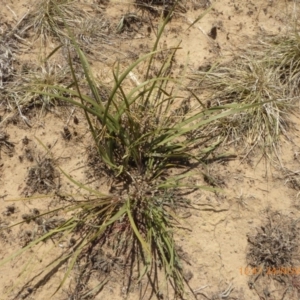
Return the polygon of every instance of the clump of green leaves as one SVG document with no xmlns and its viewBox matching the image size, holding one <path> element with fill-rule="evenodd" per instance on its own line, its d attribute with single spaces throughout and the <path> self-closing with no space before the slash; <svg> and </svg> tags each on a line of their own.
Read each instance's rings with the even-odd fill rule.
<svg viewBox="0 0 300 300">
<path fill-rule="evenodd" d="M 177 293 L 183 294 L 184 280 L 173 236 L 174 230 L 179 222 L 177 211 L 180 207 L 186 207 L 190 205 L 176 191 L 182 187 L 193 188 L 195 187 L 181 182 L 188 177 L 188 173 L 170 177 L 169 169 L 185 167 L 191 159 L 198 161 L 208 153 L 195 150 L 203 142 L 202 138 L 188 139 L 186 134 L 195 127 L 194 121 L 201 118 L 202 113 L 190 114 L 188 110 L 174 122 L 172 111 L 175 103 L 183 99 L 176 94 L 175 83 L 179 88 L 179 81 L 170 77 L 174 56 L 178 48 L 171 49 L 162 64 L 158 64 L 155 59 L 159 39 L 167 22 L 166 20 L 160 28 L 157 41 L 151 53 L 139 59 L 122 73 L 118 64 L 112 73 L 115 83 L 110 92 L 108 99 L 104 102 L 98 89 L 87 60 L 85 56 L 75 42 L 74 45 L 80 58 L 91 96 L 82 93 L 74 71 L 73 75 L 75 90 L 59 88 L 63 92 L 67 92 L 73 97 L 67 98 L 59 95 L 59 99 L 81 107 L 84 111 L 97 152 L 103 163 L 104 169 L 113 182 L 112 186 L 122 183 L 119 190 L 112 189 L 113 196 L 88 201 L 82 208 L 77 219 L 84 227 L 88 224 L 93 224 L 93 227 L 86 229 L 82 249 L 96 240 L 102 245 L 109 235 L 110 244 L 114 244 L 115 256 L 126 256 L 126 263 L 132 266 L 133 260 L 144 266 L 139 272 L 140 278 L 146 273 L 153 282 L 153 287 L 158 292 L 158 284 L 157 270 L 161 268 Z M 135 80 L 135 87 L 128 89 L 129 79 L 135 77 L 134 72 L 139 64 L 144 64 L 145 75 L 142 81 Z M 73 71 L 72 60 L 69 65 Z"/>
</svg>

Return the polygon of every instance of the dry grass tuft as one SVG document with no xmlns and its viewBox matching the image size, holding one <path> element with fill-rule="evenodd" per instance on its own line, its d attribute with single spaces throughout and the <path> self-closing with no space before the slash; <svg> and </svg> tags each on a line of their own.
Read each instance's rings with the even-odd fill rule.
<svg viewBox="0 0 300 300">
<path fill-rule="evenodd" d="M 224 106 L 230 105 L 233 109 L 238 109 L 243 105 L 249 105 L 248 109 L 241 110 L 234 114 L 210 124 L 206 127 L 206 132 L 210 135 L 223 136 L 225 144 L 233 144 L 245 147 L 244 151 L 248 154 L 258 147 L 262 149 L 265 154 L 273 151 L 277 149 L 280 135 L 282 134 L 286 136 L 288 128 L 292 125 L 288 115 L 294 107 L 295 103 L 293 98 L 289 96 L 288 87 L 282 80 L 282 76 L 278 68 L 274 68 L 274 61 L 268 57 L 263 56 L 259 53 L 255 54 L 252 50 L 252 54 L 248 53 L 242 56 L 236 58 L 231 62 L 225 65 L 219 65 L 206 72 L 196 72 L 195 76 L 198 87 L 207 89 L 209 92 L 209 106 L 218 111 Z"/>
<path fill-rule="evenodd" d="M 244 147 L 244 153 L 248 154 L 259 147 L 264 154 L 277 153 L 280 135 L 287 137 L 287 132 L 293 125 L 289 118 L 289 114 L 299 105 L 298 101 L 300 93 L 300 45 L 299 22 L 294 25 L 287 33 L 277 36 L 265 36 L 257 42 L 250 45 L 243 56 L 235 57 L 233 61 L 224 65 L 215 65 L 209 70 L 195 72 L 194 77 L 196 84 L 196 90 L 200 88 L 208 89 L 209 96 L 208 106 L 218 111 L 222 106 L 230 104 L 232 108 L 236 109 L 245 104 L 251 106 L 246 110 L 242 110 L 224 119 L 220 119 L 213 123 L 208 125 L 206 129 L 208 134 L 223 136 L 226 144 L 234 144 Z"/>
<path fill-rule="evenodd" d="M 263 45 L 272 63 L 273 67 L 278 74 L 282 84 L 286 86 L 285 90 L 288 96 L 292 98 L 300 96 L 300 39 L 299 30 L 293 29 L 288 34 L 278 37 L 268 37 L 264 39 Z"/>
<path fill-rule="evenodd" d="M 85 16 L 83 12 L 80 8 L 77 2 L 70 0 L 43 0 L 36 2 L 31 11 L 24 20 L 23 22 L 27 24 L 31 27 L 33 27 L 36 36 L 42 36 L 43 39 L 47 39 L 51 36 L 59 37 L 60 39 L 67 36 L 65 29 L 66 25 L 72 28 L 76 25 L 78 18 Z"/>
<path fill-rule="evenodd" d="M 86 4 L 85 5 L 73 0 L 42 0 L 36 2 L 31 10 L 21 22 L 23 27 L 32 28 L 36 38 L 41 37 L 45 43 L 50 37 L 55 37 L 65 44 L 70 38 L 70 33 L 74 34 L 78 40 L 90 45 L 92 41 L 108 41 L 109 23 L 104 17 L 102 12 L 94 9 L 92 14 L 88 12 L 90 6 Z"/>
<path fill-rule="evenodd" d="M 57 99 L 48 97 L 45 95 L 41 95 L 40 92 L 50 92 L 54 94 L 60 95 L 63 93 L 56 87 L 65 87 L 67 82 L 71 77 L 69 68 L 64 67 L 57 63 L 48 61 L 37 66 L 32 65 L 30 66 L 24 65 L 20 73 L 18 80 L 18 85 L 13 88 L 8 99 L 9 105 L 13 110 L 16 109 L 21 117 L 28 123 L 29 120 L 23 115 L 25 110 L 29 107 L 41 108 L 41 114 L 52 107 L 56 105 L 60 105 L 62 103 Z"/>
<path fill-rule="evenodd" d="M 114 42 L 114 34 L 109 21 L 103 14 L 98 14 L 95 16 L 87 16 L 80 19 L 78 25 L 74 30 L 74 34 L 77 41 L 81 49 L 90 57 L 94 59 L 102 61 L 106 61 L 111 58 L 111 54 L 116 52 L 116 46 Z"/>
<path fill-rule="evenodd" d="M 267 289 L 276 282 L 276 289 L 272 292 L 272 296 L 278 295 L 275 299 L 284 299 L 287 295 L 286 299 L 297 299 L 291 296 L 295 294 L 299 294 L 299 281 L 297 277 L 299 270 L 299 227 L 299 219 L 292 218 L 291 214 L 285 215 L 278 212 L 267 211 L 267 217 L 266 222 L 257 228 L 253 235 L 248 235 L 248 240 L 249 246 L 247 256 L 248 266 L 243 270 L 244 274 L 250 276 L 249 287 L 255 291 L 261 299 L 263 294 L 271 296 L 271 292 Z"/>
<path fill-rule="evenodd" d="M 298 266 L 298 258 L 297 253 L 299 246 L 299 240 L 298 235 L 299 227 L 298 220 L 294 220 L 288 216 L 284 216 L 277 212 L 273 212 L 268 215 L 266 224 L 257 229 L 256 234 L 248 237 L 249 247 L 247 258 L 249 266 L 258 268 L 262 268 L 262 275 L 269 270 L 274 269 L 278 270 L 283 267 L 289 267 Z"/>
<path fill-rule="evenodd" d="M 7 44 L 5 44 L 3 37 L 0 37 L 1 38 L 0 45 L 0 89 L 3 89 L 5 84 L 9 81 L 10 81 L 12 77 L 12 73 L 14 72 L 13 63 L 14 57 L 13 59 L 13 54 L 10 48 Z"/>
<path fill-rule="evenodd" d="M 13 81 L 13 77 L 15 70 L 14 64 L 16 60 L 16 55 L 19 51 L 20 45 L 17 37 L 20 38 L 16 33 L 17 29 L 16 27 L 13 31 L 11 28 L 3 28 L 0 36 L 0 90 L 4 90 L 6 85 Z"/>
</svg>

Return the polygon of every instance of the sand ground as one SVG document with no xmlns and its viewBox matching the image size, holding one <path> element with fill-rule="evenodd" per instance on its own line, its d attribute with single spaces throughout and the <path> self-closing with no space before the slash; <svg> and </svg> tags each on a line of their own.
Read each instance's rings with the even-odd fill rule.
<svg viewBox="0 0 300 300">
<path fill-rule="evenodd" d="M 298 156 L 300 152 L 299 119 L 291 114 L 291 119 L 295 124 L 295 130 L 288 133 L 291 140 L 282 137 L 280 144 L 279 151 L 280 162 L 266 164 L 258 154 L 245 159 L 238 149 L 228 149 L 237 156 L 234 160 L 209 165 L 209 172 L 220 179 L 223 191 L 219 193 L 199 192 L 190 196 L 193 202 L 199 209 L 191 211 L 190 217 L 184 221 L 189 230 L 179 230 L 176 234 L 176 240 L 185 253 L 187 262 L 184 267 L 192 290 L 197 291 L 194 296 L 190 293 L 185 298 L 210 299 L 282 299 L 284 288 L 276 286 L 271 279 L 263 279 L 254 290 L 249 288 L 250 275 L 244 274 L 247 266 L 246 255 L 249 246 L 247 236 L 252 234 L 267 220 L 269 211 L 277 211 L 296 219 L 300 217 L 298 192 L 287 180 L 283 168 L 295 171 L 299 170 L 300 162 Z M 55 208 L 59 203 L 59 198 L 38 196 L 38 191 L 27 185 L 29 169 L 45 157 L 46 152 L 36 138 L 49 145 L 54 156 L 55 165 L 60 167 L 80 181 L 87 182 L 87 148 L 91 142 L 83 116 L 80 111 L 67 107 L 53 107 L 51 112 L 41 113 L 41 109 L 31 109 L 27 115 L 30 127 L 16 114 L 9 110 L 0 97 L 0 128 L 9 135 L 9 141 L 14 144 L 14 153 L 8 153 L 2 146 L 0 161 L 0 228 L 22 220 L 22 216 L 31 212 L 34 208 L 40 211 Z M 182 41 L 176 57 L 176 66 L 178 71 L 181 64 L 187 64 L 187 72 L 193 72 L 203 65 L 230 60 L 234 54 L 241 53 L 248 47 L 249 43 L 268 34 L 278 34 L 286 31 L 288 21 L 298 8 L 297 2 L 276 0 L 272 1 L 224 0 L 199 1 L 189 1 L 186 5 L 186 11 L 181 12 L 172 20 L 163 36 L 161 47 L 171 47 Z M 64 245 L 49 241 L 33 251 L 26 253 L 2 266 L 0 273 L 0 299 L 50 299 L 64 273 L 64 266 L 47 282 L 41 283 L 39 288 L 31 293 L 26 289 L 19 293 L 22 283 L 30 278 L 32 274 L 42 271 L 52 254 L 64 251 Z M 109 85 L 112 79 L 110 71 L 114 61 L 118 57 L 123 67 L 131 62 L 140 54 L 150 50 L 155 38 L 153 31 L 149 33 L 150 20 L 145 17 L 147 24 L 113 38 L 110 45 L 103 48 L 102 54 L 90 58 L 95 75 Z M 4 31 L 13 27 L 32 6 L 31 0 L 0 0 L 0 30 Z M 0 232 L 0 260 L 26 245 L 26 235 L 32 228 L 32 224 L 25 224 Z M 82 6 L 92 4 L 104 13 L 111 24 L 117 24 L 123 15 L 137 10 L 131 3 L 111 0 L 106 4 L 102 1 L 78 1 Z M 28 41 L 21 45 L 14 62 L 16 69 L 24 63 L 38 65 L 41 57 L 55 48 L 56 44 L 50 41 L 42 51 L 40 43 L 32 43 Z M 115 280 L 106 285 L 103 290 L 95 299 L 140 299 L 136 289 L 126 295 L 121 281 Z M 74 274 L 69 278 L 65 287 L 55 295 L 52 299 L 76 299 L 68 296 Z M 76 187 L 72 186 L 65 177 L 60 176 L 60 188 L 69 193 L 77 193 Z M 214 8 L 193 27 L 188 29 L 189 25 L 211 4 Z M 63 128 L 68 123 L 73 138 L 69 141 L 62 136 Z M 295 287 L 284 299 L 299 299 L 298 291 Z M 105 182 L 99 180 L 90 184 L 105 191 Z M 209 35 L 213 27 L 217 27 L 217 36 L 213 40 Z M 29 266 L 29 270 L 22 274 L 22 268 L 24 264 Z M 28 200 L 24 197 L 33 194 L 38 198 Z M 226 289 L 231 285 L 234 289 L 226 296 Z M 55 59 L 58 65 L 63 63 L 58 55 Z M 73 120 L 74 115 L 79 120 L 77 125 Z M 157 26 L 157 22 L 154 18 L 152 26 Z M 7 207 L 14 205 L 13 212 Z M 63 214 L 55 218 L 66 218 Z M 165 299 L 173 299 L 165 295 Z M 97 273 L 94 279 L 97 283 Z"/>
</svg>

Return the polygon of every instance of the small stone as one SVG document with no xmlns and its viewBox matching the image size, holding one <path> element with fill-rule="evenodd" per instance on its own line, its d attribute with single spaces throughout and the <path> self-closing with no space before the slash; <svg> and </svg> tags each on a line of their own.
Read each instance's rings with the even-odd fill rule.
<svg viewBox="0 0 300 300">
<path fill-rule="evenodd" d="M 188 282 L 189 281 L 193 278 L 193 274 L 189 269 L 187 272 L 186 270 L 183 274 L 184 279 Z"/>
</svg>

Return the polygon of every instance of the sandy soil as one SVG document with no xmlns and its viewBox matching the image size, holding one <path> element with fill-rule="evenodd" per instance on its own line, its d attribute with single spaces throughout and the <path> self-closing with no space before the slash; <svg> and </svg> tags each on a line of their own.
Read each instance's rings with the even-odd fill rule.
<svg viewBox="0 0 300 300">
<path fill-rule="evenodd" d="M 236 148 L 229 150 L 238 156 L 232 161 L 216 162 L 208 166 L 208 171 L 219 179 L 223 190 L 217 193 L 199 192 L 191 196 L 193 204 L 197 207 L 183 223 L 189 230 L 179 230 L 176 234 L 176 240 L 184 252 L 186 277 L 195 295 L 187 294 L 186 299 L 281 299 L 286 289 L 272 278 L 259 280 L 255 288 L 249 288 L 250 276 L 245 274 L 247 265 L 246 256 L 249 246 L 247 236 L 256 234 L 258 228 L 266 222 L 271 211 L 278 211 L 295 219 L 300 218 L 298 192 L 287 178 L 283 168 L 297 172 L 300 165 L 298 156 L 300 152 L 299 119 L 291 116 L 297 130 L 289 132 L 290 140 L 282 138 L 279 155 L 281 163 L 267 164 L 257 154 L 245 160 Z M 87 182 L 105 192 L 107 185 L 100 180 L 94 181 L 87 176 L 87 149 L 91 141 L 82 113 L 70 107 L 53 107 L 51 112 L 41 114 L 41 109 L 32 109 L 26 114 L 31 127 L 24 123 L 20 117 L 7 109 L 5 101 L 0 100 L 1 129 L 9 135 L 8 141 L 14 145 L 12 151 L 5 145 L 1 146 L 0 169 L 0 228 L 21 221 L 25 214 L 34 213 L 34 209 L 43 211 L 57 207 L 61 198 L 44 195 L 39 196 L 40 187 L 33 187 L 28 178 L 31 167 L 42 164 L 49 156 L 38 140 L 51 149 L 54 166 L 59 167 L 81 182 Z M 277 34 L 285 31 L 287 22 L 298 6 L 290 1 L 206 0 L 188 1 L 185 12 L 179 12 L 169 25 L 163 37 L 161 47 L 175 47 L 181 40 L 181 48 L 176 57 L 176 66 L 178 71 L 181 64 L 186 64 L 190 73 L 202 66 L 213 62 L 230 60 L 233 54 L 240 53 L 254 40 L 266 34 Z M 50 299 L 65 271 L 66 266 L 59 266 L 59 270 L 49 281 L 40 283 L 38 289 L 32 291 L 30 284 L 20 292 L 23 283 L 39 272 L 43 271 L 53 255 L 63 251 L 69 241 L 65 238 L 65 244 L 48 241 L 33 252 L 24 253 L 1 267 L 0 278 L 0 299 Z M 144 16 L 145 24 L 141 27 L 137 26 L 132 32 L 126 31 L 113 39 L 100 58 L 96 55 L 90 58 L 96 77 L 105 81 L 109 86 L 111 82 L 110 71 L 115 59 L 120 59 L 122 66 L 126 66 L 140 54 L 148 52 L 155 39 L 153 31 L 149 32 L 148 27 L 157 26 L 157 20 Z M 4 259 L 27 244 L 36 225 L 30 223 L 0 231 L 0 259 Z M 0 0 L 0 31 L 14 27 L 32 5 L 30 0 Z M 117 25 L 123 15 L 137 10 L 131 3 L 110 0 L 106 6 L 99 1 L 77 1 L 84 5 L 93 2 L 105 15 L 111 24 Z M 112 275 L 115 280 L 109 282 L 95 299 L 140 299 L 136 288 L 127 293 L 117 275 Z M 40 43 L 22 44 L 14 62 L 16 70 L 25 63 L 38 64 L 41 52 Z M 51 184 L 65 193 L 76 194 L 77 190 L 56 168 Z M 73 281 L 77 274 L 71 274 L 62 290 L 55 295 L 52 299 L 75 299 L 70 296 Z M 211 3 L 213 8 L 206 16 L 189 30 L 189 26 Z M 291 287 L 284 299 L 299 299 L 297 287 Z M 64 138 L 63 134 L 66 123 L 71 132 L 72 139 Z M 46 53 L 54 49 L 56 44 L 51 41 L 47 44 Z M 212 27 L 217 27 L 216 39 L 210 37 Z M 165 286 L 162 281 L 163 299 L 173 299 L 165 293 Z M 52 216 L 58 220 L 68 217 L 60 214 Z M 56 56 L 57 63 L 63 63 L 62 57 Z M 22 272 L 25 264 L 29 267 L 26 273 Z M 36 194 L 36 200 L 25 198 Z M 94 274 L 93 282 L 97 283 L 98 275 Z M 230 293 L 226 294 L 227 287 L 233 287 Z M 199 182 L 203 181 L 199 168 Z"/>
</svg>

